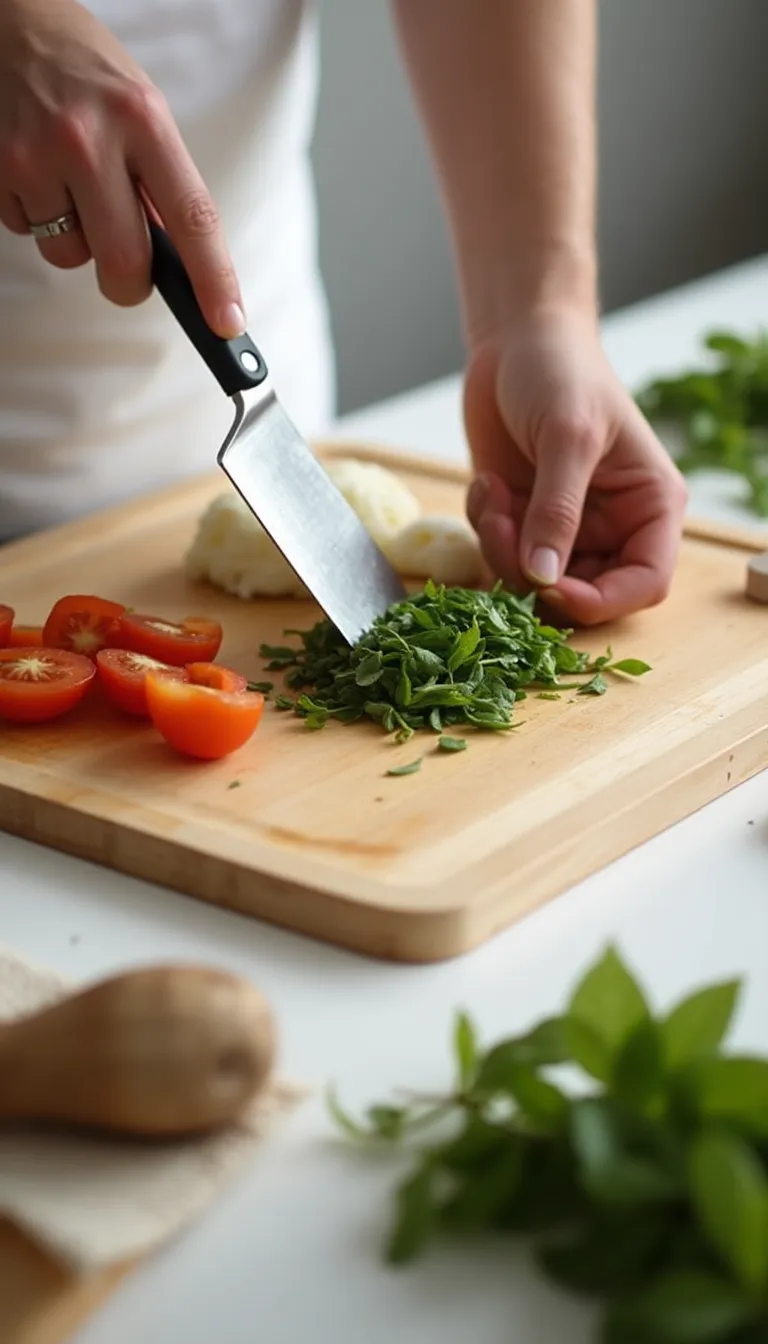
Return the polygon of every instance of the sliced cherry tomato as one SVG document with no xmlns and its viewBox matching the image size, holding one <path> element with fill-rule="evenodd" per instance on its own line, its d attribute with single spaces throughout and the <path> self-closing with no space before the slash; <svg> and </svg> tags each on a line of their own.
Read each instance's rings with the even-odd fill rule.
<svg viewBox="0 0 768 1344">
<path fill-rule="evenodd" d="M 175 680 L 162 673 L 150 670 L 146 675 L 146 693 L 152 722 L 167 742 L 183 754 L 206 760 L 218 759 L 236 750 L 247 742 L 258 726 L 264 706 L 264 695 L 247 690 L 247 680 L 236 672 L 208 663 L 198 663 L 187 666 L 188 681 Z"/>
<path fill-rule="evenodd" d="M 222 640 L 222 627 L 217 621 L 191 617 L 177 623 L 166 621 L 155 617 L 125 612 L 121 618 L 117 635 L 114 641 L 115 645 L 147 656 L 169 665 L 184 666 L 192 662 L 210 662 L 217 656 Z"/>
<path fill-rule="evenodd" d="M 43 640 L 43 626 L 13 624 L 7 643 L 9 647 L 41 647 Z"/>
<path fill-rule="evenodd" d="M 33 723 L 51 720 L 69 711 L 82 699 L 95 675 L 95 664 L 87 658 L 65 650 L 37 647 L 0 649 L 0 717 L 19 723 Z"/>
<path fill-rule="evenodd" d="M 125 609 L 123 605 L 94 596 L 70 595 L 62 598 L 54 605 L 46 621 L 43 631 L 43 643 L 45 647 L 62 648 L 94 659 L 98 650 L 113 644 L 119 621 Z"/>
<path fill-rule="evenodd" d="M 13 609 L 7 606 L 0 604 L 0 648 L 7 646 L 10 641 L 10 635 L 13 624 L 15 613 Z"/>
<path fill-rule="evenodd" d="M 109 699 L 122 710 L 130 714 L 150 718 L 145 686 L 147 671 L 152 670 L 177 680 L 188 680 L 188 675 L 185 669 L 164 664 L 144 655 L 121 649 L 102 649 L 95 655 L 100 681 Z"/>
</svg>

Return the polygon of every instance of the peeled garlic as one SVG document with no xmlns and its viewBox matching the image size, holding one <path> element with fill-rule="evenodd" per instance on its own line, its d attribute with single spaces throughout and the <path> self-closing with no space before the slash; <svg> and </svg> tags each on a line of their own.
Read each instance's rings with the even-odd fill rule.
<svg viewBox="0 0 768 1344">
<path fill-rule="evenodd" d="M 391 563 L 403 575 L 415 578 L 432 578 L 435 582 L 450 585 L 468 586 L 478 581 L 481 575 L 481 553 L 475 533 L 464 518 L 454 515 L 425 515 L 402 529 L 384 548 Z"/>
</svg>

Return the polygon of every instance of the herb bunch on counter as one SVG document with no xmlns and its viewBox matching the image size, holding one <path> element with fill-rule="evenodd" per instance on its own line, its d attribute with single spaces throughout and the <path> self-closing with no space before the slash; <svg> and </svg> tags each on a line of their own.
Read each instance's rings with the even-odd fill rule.
<svg viewBox="0 0 768 1344">
<path fill-rule="evenodd" d="M 768 1059 L 727 1054 L 722 1046 L 737 1003 L 740 981 L 716 984 L 690 996 L 665 1015 L 653 1015 L 641 988 L 611 947 L 577 987 L 564 1014 L 484 1050 L 467 1015 L 457 1015 L 453 1036 L 457 1078 L 450 1096 L 371 1106 L 363 1125 L 348 1117 L 331 1091 L 330 1108 L 338 1124 L 355 1142 L 417 1146 L 413 1169 L 401 1185 L 386 1258 L 394 1265 L 415 1260 L 435 1237 L 496 1234 L 527 1239 L 544 1274 L 565 1289 L 603 1302 L 600 1344 L 764 1344 L 768 1336 Z M 552 1079 L 557 1065 L 577 1065 L 588 1084 L 572 1097 Z"/>
<path fill-rule="evenodd" d="M 299 695 L 277 697 L 277 708 L 294 710 L 313 729 L 323 728 L 331 717 L 345 724 L 369 718 L 404 742 L 419 728 L 441 733 L 445 727 L 461 725 L 494 732 L 511 728 L 513 707 L 532 688 L 542 688 L 547 698 L 565 689 L 598 696 L 607 690 L 606 672 L 638 676 L 649 670 L 648 665 L 636 659 L 612 661 L 611 649 L 595 660 L 568 644 L 572 631 L 547 626 L 534 613 L 535 594 L 520 598 L 497 585 L 489 592 L 440 585 L 428 581 L 423 590 L 392 606 L 352 649 L 330 622 L 324 619 L 308 631 L 285 631 L 302 641 L 297 648 L 262 645 L 260 653 L 268 662 L 268 671 L 284 671 L 286 686 Z M 563 681 L 563 677 L 583 676 L 580 682 Z"/>
<path fill-rule="evenodd" d="M 666 423 L 682 434 L 682 451 L 674 454 L 677 465 L 685 476 L 702 469 L 720 469 L 734 472 L 745 481 L 747 508 L 760 517 L 768 517 L 768 337 L 762 333 L 750 340 L 728 331 L 711 331 L 702 342 L 711 360 L 679 375 L 654 379 L 638 390 L 635 398 L 642 411 L 661 433 Z"/>
</svg>

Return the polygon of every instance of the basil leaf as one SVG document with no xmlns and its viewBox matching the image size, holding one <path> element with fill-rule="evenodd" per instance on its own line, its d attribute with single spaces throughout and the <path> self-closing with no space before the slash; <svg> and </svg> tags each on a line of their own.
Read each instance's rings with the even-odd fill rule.
<svg viewBox="0 0 768 1344">
<path fill-rule="evenodd" d="M 639 1288 L 655 1271 L 664 1254 L 668 1240 L 667 1218 L 657 1210 L 633 1211 L 627 1216 L 600 1217 L 597 1213 L 593 1214 L 584 1226 L 546 1241 L 539 1249 L 537 1258 L 544 1272 L 559 1285 L 576 1293 L 613 1296 Z"/>
<path fill-rule="evenodd" d="M 457 738 L 443 735 L 440 738 L 437 744 L 439 750 L 456 753 L 466 750 L 467 744 L 466 740 L 462 738 Z"/>
<path fill-rule="evenodd" d="M 697 1113 L 705 1120 L 729 1123 L 732 1127 L 757 1138 L 768 1139 L 768 1060 L 748 1057 L 731 1056 L 711 1059 L 690 1066 L 686 1078 Z"/>
<path fill-rule="evenodd" d="M 651 666 L 645 662 L 637 659 L 627 658 L 609 664 L 609 670 L 616 672 L 617 671 L 633 677 L 638 677 L 652 670 Z"/>
<path fill-rule="evenodd" d="M 673 1202 L 679 1198 L 681 1191 L 681 1179 L 672 1162 L 656 1151 L 644 1151 L 636 1136 L 632 1144 L 621 1114 L 608 1100 L 589 1098 L 572 1103 L 570 1115 L 571 1137 L 580 1170 L 582 1183 L 593 1199 L 609 1207 L 638 1207 Z"/>
<path fill-rule="evenodd" d="M 605 694 L 608 689 L 608 684 L 602 672 L 598 671 L 588 682 L 579 687 L 578 694 L 599 696 Z"/>
<path fill-rule="evenodd" d="M 386 774 L 393 777 L 410 775 L 417 772 L 421 769 L 422 761 L 420 757 L 409 763 L 397 767 L 393 767 L 387 770 Z"/>
<path fill-rule="evenodd" d="M 521 1141 L 508 1138 L 504 1148 L 480 1170 L 471 1173 L 451 1196 L 442 1205 L 440 1218 L 443 1226 L 450 1231 L 465 1231 L 487 1226 L 500 1211 L 513 1200 L 520 1187 L 523 1171 L 524 1146 Z"/>
<path fill-rule="evenodd" d="M 632 1030 L 620 1048 L 613 1065 L 611 1088 L 612 1093 L 630 1106 L 642 1109 L 663 1093 L 664 1075 L 661 1037 L 657 1024 L 647 1017 L 641 1020 Z"/>
<path fill-rule="evenodd" d="M 380 678 L 383 668 L 383 658 L 379 651 L 368 654 L 360 663 L 355 672 L 355 681 L 358 686 L 363 687 L 371 686 Z"/>
<path fill-rule="evenodd" d="M 666 1061 L 668 1068 L 676 1068 L 697 1058 L 715 1053 L 727 1032 L 734 1014 L 741 987 L 740 980 L 733 980 L 706 988 L 683 999 L 670 1013 L 663 1024 L 662 1031 Z"/>
<path fill-rule="evenodd" d="M 723 1344 L 731 1339 L 733 1332 L 748 1321 L 752 1313 L 750 1303 L 735 1285 L 716 1275 L 690 1271 L 668 1274 L 646 1286 L 636 1295 L 618 1301 L 609 1308 L 602 1332 L 602 1344 Z"/>
<path fill-rule="evenodd" d="M 437 1221 L 437 1208 L 433 1192 L 434 1174 L 431 1166 L 427 1164 L 421 1167 L 400 1185 L 396 1200 L 397 1210 L 396 1223 L 387 1247 L 387 1260 L 392 1264 L 402 1264 L 417 1257 L 424 1247 Z"/>
<path fill-rule="evenodd" d="M 759 1293 L 768 1288 L 768 1180 L 762 1165 L 753 1149 L 741 1137 L 723 1132 L 711 1131 L 695 1138 L 690 1153 L 690 1178 L 692 1198 L 703 1229 L 724 1261 L 733 1271 L 747 1291 Z"/>
<path fill-rule="evenodd" d="M 572 996 L 567 1017 L 585 1025 L 605 1044 L 612 1058 L 635 1027 L 649 1016 L 647 1004 L 636 981 L 622 962 L 614 948 L 609 947 L 600 961 L 584 977 Z"/>
</svg>

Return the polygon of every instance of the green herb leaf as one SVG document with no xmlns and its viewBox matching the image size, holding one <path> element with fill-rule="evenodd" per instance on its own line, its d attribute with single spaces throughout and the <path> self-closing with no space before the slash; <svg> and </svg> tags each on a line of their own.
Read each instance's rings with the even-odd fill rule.
<svg viewBox="0 0 768 1344">
<path fill-rule="evenodd" d="M 620 1047 L 637 1025 L 649 1016 L 647 1004 L 636 981 L 624 965 L 615 949 L 610 947 L 594 968 L 589 971 L 575 990 L 569 1006 L 568 1017 L 586 1025 L 608 1048 L 610 1056 L 614 1057 Z"/>
<path fill-rule="evenodd" d="M 372 1130 L 381 1139 L 394 1142 L 400 1139 L 403 1135 L 408 1117 L 408 1109 L 384 1105 L 374 1105 L 369 1108 L 367 1115 Z"/>
<path fill-rule="evenodd" d="M 228 790 L 232 790 L 238 788 L 242 786 L 242 781 L 238 780 L 233 780 L 227 786 Z"/>
<path fill-rule="evenodd" d="M 247 690 L 265 695 L 269 694 L 273 689 L 274 683 L 270 681 L 249 681 L 247 684 Z"/>
<path fill-rule="evenodd" d="M 391 768 L 386 771 L 387 776 L 404 776 L 413 774 L 417 772 L 421 769 L 422 761 L 420 757 L 406 764 Z"/>
<path fill-rule="evenodd" d="M 768 1138 L 768 1060 L 749 1057 L 729 1056 L 706 1060 L 690 1066 L 685 1079 L 697 1112 L 703 1120 L 726 1123 L 745 1134 L 764 1139 Z"/>
<path fill-rule="evenodd" d="M 546 696 L 559 694 L 562 672 L 584 673 L 590 666 L 589 656 L 567 644 L 572 632 L 544 625 L 534 612 L 534 594 L 521 598 L 497 585 L 489 592 L 426 583 L 424 590 L 390 606 L 352 649 L 326 619 L 304 632 L 292 632 L 300 642 L 295 650 L 265 645 L 261 653 L 272 658 L 271 667 L 285 671 L 286 687 L 310 698 L 312 703 L 291 705 L 300 716 L 324 714 L 346 724 L 371 717 L 387 732 L 405 735 L 424 728 L 452 738 L 450 729 L 461 724 L 496 733 L 511 729 L 514 706 L 532 688 Z M 595 664 L 593 682 L 575 687 L 591 694 L 602 694 L 607 687 Z M 312 717 L 311 727 L 321 726 L 319 717 Z M 278 707 L 288 708 L 287 700 L 278 698 Z M 445 751 L 466 748 L 442 746 Z"/>
<path fill-rule="evenodd" d="M 740 1137 L 722 1132 L 712 1131 L 698 1136 L 693 1143 L 690 1156 L 690 1176 L 692 1196 L 702 1227 L 728 1267 L 732 1269 L 746 1290 L 757 1294 L 768 1288 L 768 1179 L 754 1150 Z"/>
<path fill-rule="evenodd" d="M 613 1057 L 611 1047 L 595 1027 L 577 1017 L 568 1016 L 564 1021 L 563 1032 L 567 1047 L 569 1058 L 591 1077 L 606 1084 L 611 1077 Z"/>
<path fill-rule="evenodd" d="M 442 735 L 438 741 L 437 745 L 439 750 L 455 753 L 466 750 L 467 744 L 466 739 Z"/>
<path fill-rule="evenodd" d="M 662 1093 L 664 1081 L 662 1043 L 659 1028 L 649 1017 L 639 1021 L 622 1044 L 614 1061 L 611 1085 L 612 1093 L 629 1106 L 644 1109 Z"/>
<path fill-rule="evenodd" d="M 715 1054 L 729 1028 L 736 1006 L 741 987 L 740 980 L 731 980 L 699 991 L 685 998 L 671 1011 L 662 1027 L 664 1047 L 667 1066 L 673 1069 L 700 1057 Z"/>
<path fill-rule="evenodd" d="M 733 1332 L 748 1321 L 752 1313 L 750 1304 L 737 1287 L 723 1278 L 701 1272 L 690 1271 L 668 1274 L 646 1286 L 634 1296 L 616 1302 L 610 1307 L 603 1329 L 602 1344 L 724 1344 L 732 1338 Z"/>
<path fill-rule="evenodd" d="M 355 672 L 355 682 L 358 687 L 369 687 L 379 680 L 383 670 L 383 661 L 382 654 L 378 651 L 374 651 L 366 656 L 360 663 Z"/>
<path fill-rule="evenodd" d="M 627 658 L 609 664 L 609 670 L 613 672 L 619 672 L 634 677 L 641 676 L 652 670 L 651 666 L 645 662 L 637 659 Z"/>
<path fill-rule="evenodd" d="M 460 1011 L 456 1016 L 454 1027 L 453 1040 L 454 1052 L 458 1067 L 458 1079 L 461 1090 L 465 1091 L 470 1088 L 474 1079 L 478 1061 L 478 1047 L 474 1027 L 468 1016 Z"/>
<path fill-rule="evenodd" d="M 417 1257 L 425 1246 L 437 1222 L 437 1212 L 433 1191 L 434 1176 L 430 1164 L 421 1166 L 400 1186 L 397 1196 L 397 1215 L 395 1227 L 387 1248 L 387 1258 L 390 1264 L 403 1264 Z"/>
<path fill-rule="evenodd" d="M 578 690 L 578 694 L 599 696 L 605 694 L 608 689 L 608 684 L 602 672 L 598 671 L 588 682 L 580 686 Z"/>
<path fill-rule="evenodd" d="M 370 1139 L 370 1133 L 359 1124 L 348 1114 L 339 1101 L 336 1089 L 333 1085 L 329 1084 L 325 1094 L 327 1108 L 331 1116 L 337 1125 L 348 1137 L 357 1141 Z"/>
<path fill-rule="evenodd" d="M 628 1130 L 624 1117 L 609 1100 L 588 1098 L 572 1103 L 570 1115 L 572 1143 L 579 1162 L 582 1182 L 592 1198 L 609 1207 L 629 1208 L 668 1203 L 679 1198 L 682 1178 L 667 1154 L 646 1150 Z"/>
<path fill-rule="evenodd" d="M 525 1148 L 520 1140 L 508 1137 L 504 1147 L 482 1167 L 471 1174 L 443 1204 L 440 1217 L 441 1225 L 452 1232 L 465 1232 L 488 1226 L 499 1213 L 512 1202 L 521 1185 Z"/>
</svg>

